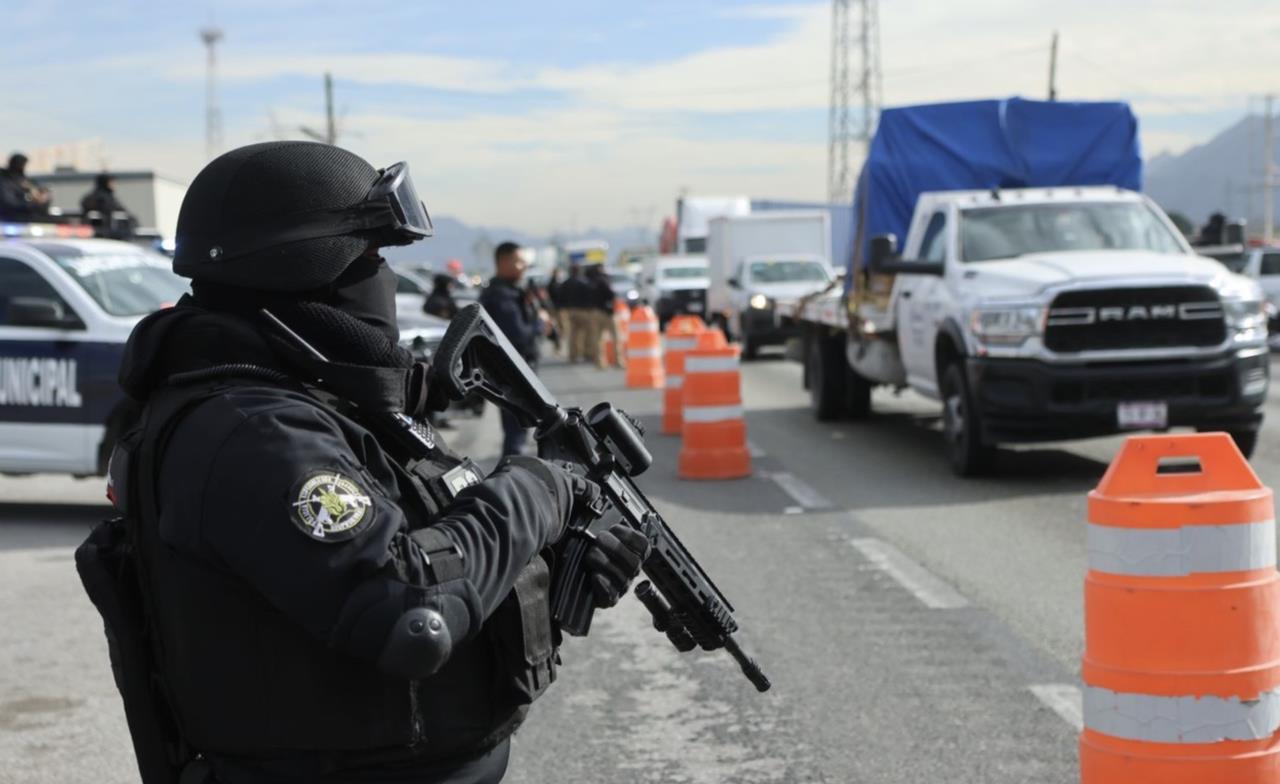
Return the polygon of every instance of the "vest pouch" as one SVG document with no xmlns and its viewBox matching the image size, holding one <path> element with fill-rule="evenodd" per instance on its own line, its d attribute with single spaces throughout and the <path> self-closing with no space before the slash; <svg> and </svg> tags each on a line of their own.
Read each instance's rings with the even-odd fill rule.
<svg viewBox="0 0 1280 784">
<path fill-rule="evenodd" d="M 510 692 L 512 704 L 519 706 L 530 705 L 555 679 L 558 662 L 558 634 L 553 627 L 550 612 L 550 569 L 544 557 L 537 557 L 521 571 L 512 590 L 499 606 L 487 625 L 504 673 L 505 686 Z"/>
</svg>

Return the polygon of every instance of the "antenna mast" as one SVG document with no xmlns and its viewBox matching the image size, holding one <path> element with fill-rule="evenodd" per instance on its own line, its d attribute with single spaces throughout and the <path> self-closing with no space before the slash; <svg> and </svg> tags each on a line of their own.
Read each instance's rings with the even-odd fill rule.
<svg viewBox="0 0 1280 784">
<path fill-rule="evenodd" d="M 206 115 L 206 153 L 209 160 L 219 154 L 223 145 L 222 122 L 216 87 L 216 45 L 224 38 L 224 32 L 219 28 L 211 24 L 198 32 L 207 50 Z"/>
</svg>

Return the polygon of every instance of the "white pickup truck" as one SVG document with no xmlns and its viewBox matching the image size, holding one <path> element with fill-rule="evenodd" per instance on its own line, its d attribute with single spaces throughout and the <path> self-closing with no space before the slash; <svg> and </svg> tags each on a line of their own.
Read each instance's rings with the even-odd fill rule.
<svg viewBox="0 0 1280 784">
<path fill-rule="evenodd" d="M 946 449 L 955 473 L 969 476 L 989 469 L 999 444 L 1066 439 L 1181 426 L 1228 431 L 1247 456 L 1255 447 L 1269 382 L 1266 312 L 1259 284 L 1196 254 L 1160 209 L 1141 194 L 1113 187 L 1065 187 L 921 193 L 900 256 L 892 235 L 870 238 L 869 273 L 861 270 L 848 295 L 834 290 L 790 304 L 791 312 L 804 326 L 805 378 L 818 419 L 868 416 L 873 386 L 908 387 L 941 403 Z"/>
</svg>

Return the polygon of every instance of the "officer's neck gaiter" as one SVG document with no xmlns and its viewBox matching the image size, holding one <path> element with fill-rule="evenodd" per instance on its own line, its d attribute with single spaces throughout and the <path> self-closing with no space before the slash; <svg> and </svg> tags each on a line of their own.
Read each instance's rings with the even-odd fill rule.
<svg viewBox="0 0 1280 784">
<path fill-rule="evenodd" d="M 399 332 L 396 320 L 396 300 L 397 278 L 393 270 L 379 257 L 361 256 L 354 261 L 330 287 L 331 295 L 323 302 L 379 330 L 393 342 L 399 342 Z"/>
</svg>

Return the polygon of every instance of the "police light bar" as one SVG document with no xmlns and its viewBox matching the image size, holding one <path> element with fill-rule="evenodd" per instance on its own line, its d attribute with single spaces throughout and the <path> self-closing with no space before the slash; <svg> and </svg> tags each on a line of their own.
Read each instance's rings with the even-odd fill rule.
<svg viewBox="0 0 1280 784">
<path fill-rule="evenodd" d="M 7 238 L 92 238 L 94 234 L 93 227 L 84 225 L 37 223 L 0 223 L 0 236 Z"/>
</svg>

